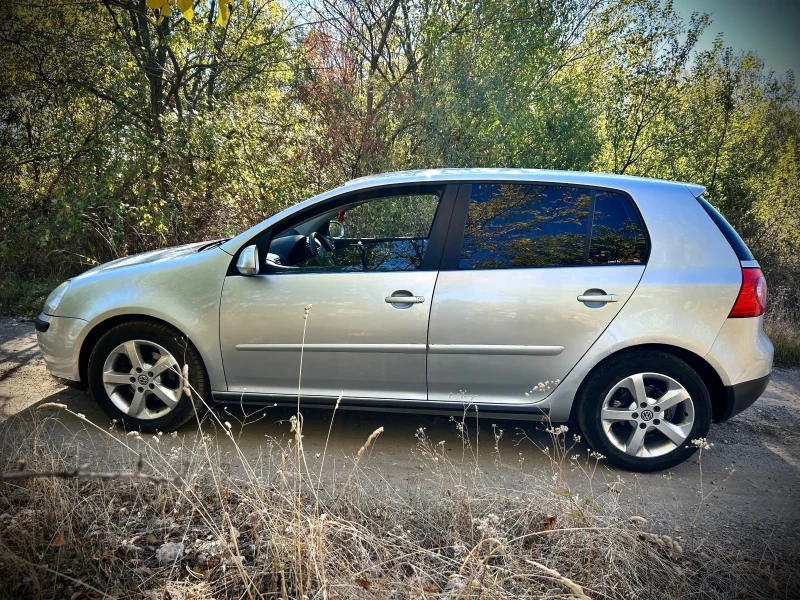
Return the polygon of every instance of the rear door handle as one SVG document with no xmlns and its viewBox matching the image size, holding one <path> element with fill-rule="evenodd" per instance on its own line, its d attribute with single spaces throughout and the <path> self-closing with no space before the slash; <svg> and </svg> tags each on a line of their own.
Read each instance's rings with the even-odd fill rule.
<svg viewBox="0 0 800 600">
<path fill-rule="evenodd" d="M 385 298 L 385 302 L 392 304 L 411 304 L 422 303 L 426 300 L 421 296 L 389 296 Z"/>
<path fill-rule="evenodd" d="M 597 295 L 579 295 L 577 298 L 578 301 L 584 303 L 600 303 L 617 302 L 619 297 L 615 294 L 599 294 Z"/>
</svg>

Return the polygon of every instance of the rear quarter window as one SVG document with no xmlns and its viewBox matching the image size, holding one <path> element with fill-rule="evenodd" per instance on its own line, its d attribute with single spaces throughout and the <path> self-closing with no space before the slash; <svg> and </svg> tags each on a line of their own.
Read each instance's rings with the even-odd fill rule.
<svg viewBox="0 0 800 600">
<path fill-rule="evenodd" d="M 636 210 L 628 197 L 621 193 L 610 191 L 598 191 L 595 197 L 594 210 L 591 231 L 591 239 L 587 264 L 592 265 L 641 264 L 646 263 L 647 240 L 642 222 Z"/>
</svg>

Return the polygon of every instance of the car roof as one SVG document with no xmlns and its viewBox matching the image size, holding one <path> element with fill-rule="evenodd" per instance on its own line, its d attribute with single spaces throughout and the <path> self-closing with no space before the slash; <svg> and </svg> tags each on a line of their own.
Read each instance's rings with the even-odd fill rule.
<svg viewBox="0 0 800 600">
<path fill-rule="evenodd" d="M 350 180 L 337 190 L 344 191 L 348 188 L 360 189 L 381 185 L 458 181 L 487 180 L 491 181 L 530 180 L 557 183 L 569 183 L 602 187 L 611 187 L 624 190 L 632 186 L 638 187 L 644 184 L 663 184 L 687 187 L 696 197 L 703 193 L 706 187 L 696 184 L 633 176 L 594 172 L 517 168 L 444 168 L 442 169 L 425 169 L 390 172 L 366 176 Z"/>
<path fill-rule="evenodd" d="M 445 168 L 389 172 L 357 178 L 293 206 L 273 216 L 222 244 L 220 248 L 233 255 L 243 245 L 279 220 L 333 197 L 377 187 L 391 185 L 457 182 L 462 181 L 528 181 L 611 188 L 631 193 L 635 198 L 636 192 L 645 187 L 671 187 L 687 189 L 697 198 L 706 188 L 700 185 L 631 176 L 589 172 L 506 168 Z"/>
</svg>

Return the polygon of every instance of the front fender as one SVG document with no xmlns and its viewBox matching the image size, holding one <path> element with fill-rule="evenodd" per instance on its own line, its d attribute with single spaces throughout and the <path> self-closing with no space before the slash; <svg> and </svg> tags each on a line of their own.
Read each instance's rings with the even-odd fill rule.
<svg viewBox="0 0 800 600">
<path fill-rule="evenodd" d="M 76 380 L 80 379 L 80 356 L 87 340 L 95 341 L 98 333 L 112 323 L 119 322 L 120 317 L 146 317 L 160 320 L 172 326 L 187 336 L 195 346 L 203 359 L 213 390 L 227 390 L 219 343 L 219 305 L 223 282 L 231 257 L 219 248 L 175 258 L 167 262 L 139 264 L 124 268 L 97 272 L 85 277 L 75 278 L 58 308 L 59 316 L 82 319 L 88 323 L 75 341 L 73 363 Z"/>
</svg>

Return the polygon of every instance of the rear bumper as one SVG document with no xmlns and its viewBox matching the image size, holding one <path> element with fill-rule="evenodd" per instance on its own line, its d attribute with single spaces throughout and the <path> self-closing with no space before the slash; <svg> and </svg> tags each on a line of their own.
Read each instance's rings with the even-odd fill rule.
<svg viewBox="0 0 800 600">
<path fill-rule="evenodd" d="M 719 420 L 721 423 L 740 413 L 752 405 L 764 392 L 769 382 L 771 373 L 763 377 L 739 383 L 729 386 L 725 386 L 727 397 L 725 409 Z"/>
<path fill-rule="evenodd" d="M 772 344 L 763 329 L 763 316 L 751 318 L 727 318 L 705 359 L 712 365 L 726 386 L 757 380 L 771 373 L 774 351 Z"/>
</svg>

